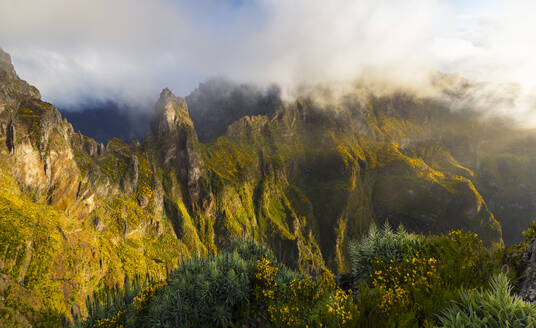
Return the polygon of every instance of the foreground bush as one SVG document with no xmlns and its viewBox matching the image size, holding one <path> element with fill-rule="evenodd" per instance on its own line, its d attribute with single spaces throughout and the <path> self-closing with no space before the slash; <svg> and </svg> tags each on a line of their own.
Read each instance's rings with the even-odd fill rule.
<svg viewBox="0 0 536 328">
<path fill-rule="evenodd" d="M 184 327 L 227 327 L 233 322 L 242 322 L 247 314 L 247 306 L 250 295 L 250 274 L 252 269 L 250 264 L 235 253 L 214 257 L 205 258 L 187 261 L 171 275 L 168 287 L 151 300 L 142 324 L 143 327 L 155 327 L 176 326 L 175 323 L 179 323 Z"/>
<path fill-rule="evenodd" d="M 351 244 L 350 255 L 354 290 L 343 291 L 335 284 L 333 275 L 327 270 L 317 277 L 293 272 L 278 262 L 268 249 L 249 241 L 237 242 L 226 252 L 216 256 L 189 259 L 172 271 L 166 281 L 141 284 L 136 280 L 132 283 L 126 283 L 124 290 L 113 289 L 113 293 L 88 302 L 90 317 L 76 327 L 110 328 L 151 327 L 394 327 L 433 327 L 438 325 L 449 326 L 451 319 L 460 320 L 462 326 L 479 314 L 484 325 L 491 310 L 477 311 L 485 305 L 500 313 L 496 320 L 515 318 L 501 312 L 502 307 L 530 326 L 533 313 L 520 313 L 515 307 L 533 311 L 518 300 L 511 301 L 510 289 L 497 277 L 490 292 L 474 292 L 485 286 L 500 266 L 500 254 L 487 249 L 474 233 L 457 230 L 442 236 L 425 236 L 408 233 L 402 228 L 396 232 L 386 225 L 381 229 L 372 227 L 368 236 Z M 466 314 L 462 313 L 467 301 L 474 305 Z M 459 303 L 452 303 L 457 298 Z"/>
<path fill-rule="evenodd" d="M 442 314 L 440 318 L 440 327 L 450 328 L 475 327 L 484 327 L 495 328 L 504 327 L 515 328 L 536 327 L 536 307 L 525 302 L 520 298 L 511 294 L 512 290 L 507 275 L 501 274 L 492 278 L 489 289 L 485 290 L 480 289 L 475 291 L 461 291 L 459 295 L 459 299 L 451 304 Z"/>
<path fill-rule="evenodd" d="M 352 274 L 354 278 L 355 287 L 358 287 L 360 282 L 368 280 L 374 269 L 374 262 L 377 260 L 388 262 L 402 258 L 409 258 L 415 256 L 417 251 L 421 249 L 423 238 L 419 235 L 407 233 L 401 226 L 397 232 L 393 231 L 387 222 L 383 229 L 378 229 L 372 224 L 367 235 L 359 241 L 354 241 L 350 243 L 349 250 L 349 255 Z"/>
<path fill-rule="evenodd" d="M 121 292 L 120 303 L 108 298 L 97 298 L 88 304 L 91 308 L 89 317 L 84 322 L 78 323 L 76 327 L 110 328 L 151 327 L 353 327 L 358 314 L 357 308 L 354 303 L 352 294 L 343 291 L 335 285 L 332 274 L 327 272 L 318 280 L 306 275 L 298 275 L 277 262 L 272 253 L 264 247 L 248 241 L 243 241 L 235 244 L 229 251 L 220 255 L 187 260 L 171 273 L 166 282 L 154 282 L 134 288 Z M 100 310 L 93 310 L 96 305 Z"/>
<path fill-rule="evenodd" d="M 460 288 L 472 289 L 482 287 L 499 268 L 500 258 L 484 246 L 476 234 L 457 230 L 447 235 L 426 237 L 408 233 L 403 228 L 395 232 L 387 224 L 382 230 L 372 227 L 368 235 L 360 241 L 352 243 L 349 252 L 355 288 L 359 291 L 357 300 L 360 312 L 359 325 L 377 327 L 415 327 L 432 326 L 437 323 L 437 314 L 456 297 Z"/>
<path fill-rule="evenodd" d="M 257 304 L 267 304 L 270 326 L 279 327 L 354 327 L 359 313 L 354 301 L 352 293 L 346 293 L 336 286 L 332 274 L 328 272 L 324 273 L 320 280 L 316 281 L 310 276 L 296 277 L 283 286 L 275 278 L 278 269 L 270 264 L 269 260 L 263 259 L 258 262 L 256 273 L 255 286 Z"/>
</svg>

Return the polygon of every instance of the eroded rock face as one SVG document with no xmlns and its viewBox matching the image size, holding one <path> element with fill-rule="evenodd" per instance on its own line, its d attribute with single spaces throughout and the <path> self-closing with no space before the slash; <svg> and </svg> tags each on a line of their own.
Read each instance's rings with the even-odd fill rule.
<svg viewBox="0 0 536 328">
<path fill-rule="evenodd" d="M 181 127 L 194 127 L 189 117 L 186 101 L 182 98 L 175 96 L 168 88 L 163 89 L 155 106 L 151 127 L 153 135 L 160 138 L 166 136 L 176 134 Z"/>
<path fill-rule="evenodd" d="M 190 115 L 196 127 L 196 131 L 200 141 L 205 142 L 213 141 L 218 137 L 224 135 L 229 125 L 241 119 L 245 116 L 255 116 L 260 115 L 268 117 L 273 115 L 282 104 L 279 87 L 273 86 L 266 88 L 262 88 L 246 84 L 238 84 L 221 79 L 212 79 L 208 81 L 200 84 L 197 89 L 191 92 L 186 98 L 190 111 Z"/>
<path fill-rule="evenodd" d="M 5 52 L 0 48 L 0 71 L 1 71 L 7 74 L 9 78 L 14 78 L 17 76 L 13 65 L 12 66 L 11 58 L 9 54 Z"/>
<path fill-rule="evenodd" d="M 36 87 L 30 85 L 18 77 L 12 64 L 10 56 L 0 48 L 0 109 L 10 111 L 14 109 L 21 100 L 26 99 L 40 99 L 40 94 Z"/>
<path fill-rule="evenodd" d="M 522 279 L 519 284 L 519 295 L 525 300 L 534 304 L 536 304 L 536 239 L 533 239 L 518 260 L 518 261 L 524 268 L 524 272 L 519 272 Z"/>
<path fill-rule="evenodd" d="M 5 131 L 6 137 L 6 145 L 10 153 L 13 153 L 15 148 L 16 138 L 16 131 L 12 121 L 10 121 L 7 125 L 7 127 Z"/>
<path fill-rule="evenodd" d="M 164 165 L 169 165 L 173 166 L 177 175 L 177 179 L 183 187 L 183 196 L 191 208 L 199 209 L 205 206 L 200 204 L 200 185 L 201 173 L 203 165 L 197 149 L 198 139 L 193 124 L 188 112 L 188 108 L 186 102 L 183 98 L 177 97 L 168 89 L 164 89 L 161 93 L 158 101 L 155 106 L 151 127 L 153 135 L 159 144 L 159 148 L 162 153 Z"/>
<path fill-rule="evenodd" d="M 121 186 L 124 191 L 129 194 L 135 191 L 138 184 L 139 168 L 137 155 L 132 157 L 128 159 L 128 166 L 125 173 L 121 179 Z"/>
<path fill-rule="evenodd" d="M 189 256 L 194 252 L 177 239 L 170 225 L 163 217 L 164 190 L 161 176 L 157 176 L 158 166 L 149 146 L 139 144 L 127 145 L 116 139 L 106 147 L 75 131 L 54 106 L 40 100 L 39 92 L 17 76 L 7 54 L 0 52 L 0 218 L 0 248 L 4 254 L 0 266 L 9 284 L 17 287 L 10 288 L 13 297 L 18 297 L 25 306 L 15 309 L 21 318 L 39 327 L 40 311 L 48 311 L 50 304 L 63 315 L 70 316 L 71 312 L 85 316 L 84 300 L 104 281 L 108 284 L 120 283 L 125 275 L 147 274 L 165 275 L 166 266 L 171 267 L 180 256 Z M 39 305 L 31 308 L 20 290 L 28 293 Z M 182 135 L 168 124 L 167 135 Z M 44 285 L 53 294 L 40 295 Z M 0 287 L 0 297 L 5 291 Z M 15 253 L 6 250 L 17 249 Z M 0 327 L 4 323 L 0 317 Z"/>
</svg>

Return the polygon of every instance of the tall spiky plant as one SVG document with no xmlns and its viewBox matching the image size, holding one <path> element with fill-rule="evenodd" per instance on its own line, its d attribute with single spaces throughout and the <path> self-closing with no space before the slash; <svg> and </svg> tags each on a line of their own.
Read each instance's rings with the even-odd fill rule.
<svg viewBox="0 0 536 328">
<path fill-rule="evenodd" d="M 88 296 L 86 301 L 86 305 L 88 313 L 88 317 L 83 321 L 80 320 L 73 310 L 71 310 L 73 315 L 74 325 L 75 328 L 79 328 L 92 327 L 100 320 L 113 317 L 121 311 L 125 312 L 131 307 L 132 301 L 134 298 L 147 283 L 151 281 L 148 275 L 144 280 L 140 276 L 136 276 L 132 279 L 125 275 L 123 287 L 117 285 L 113 287 L 105 286 L 103 290 L 99 293 L 95 292 L 92 297 Z"/>
<path fill-rule="evenodd" d="M 489 288 L 486 290 L 479 290 L 470 292 L 465 290 L 460 291 L 459 299 L 453 302 L 439 317 L 440 327 L 456 328 L 469 327 L 479 327 L 500 328 L 504 327 L 515 328 L 536 327 L 536 307 L 524 301 L 519 297 L 512 294 L 512 287 L 506 275 L 502 273 L 491 279 Z"/>
</svg>

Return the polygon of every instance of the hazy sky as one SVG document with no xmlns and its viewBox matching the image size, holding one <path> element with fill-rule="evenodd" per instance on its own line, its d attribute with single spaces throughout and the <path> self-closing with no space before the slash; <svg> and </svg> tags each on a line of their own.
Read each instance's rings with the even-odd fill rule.
<svg viewBox="0 0 536 328">
<path fill-rule="evenodd" d="M 74 104 L 85 98 L 111 98 L 127 102 L 153 102 L 162 88 L 169 87 L 179 95 L 185 95 L 203 81 L 212 76 L 224 77 L 243 82 L 278 83 L 287 91 L 302 83 L 333 82 L 346 82 L 365 76 L 405 85 L 420 86 L 431 71 L 455 72 L 472 79 L 497 83 L 512 82 L 521 84 L 523 95 L 531 95 L 536 83 L 536 21 L 532 16 L 536 11 L 536 1 L 506 0 L 306 0 L 165 0 L 143 1 L 113 0 L 0 0 L 0 46 L 11 54 L 19 75 L 40 89 L 45 99 L 60 105 Z"/>
</svg>

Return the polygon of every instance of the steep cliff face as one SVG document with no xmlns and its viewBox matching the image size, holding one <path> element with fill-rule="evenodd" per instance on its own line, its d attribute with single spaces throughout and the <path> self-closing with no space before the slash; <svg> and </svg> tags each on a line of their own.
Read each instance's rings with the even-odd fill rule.
<svg viewBox="0 0 536 328">
<path fill-rule="evenodd" d="M 396 96 L 384 99 L 369 99 L 368 103 L 359 99 L 332 109 L 321 108 L 309 101 L 300 101 L 285 106 L 270 118 L 261 116 L 247 117 L 230 126 L 227 135 L 206 146 L 206 161 L 211 177 L 213 191 L 217 195 L 222 191 L 238 193 L 237 182 L 246 181 L 259 196 L 253 203 L 260 224 L 267 221 L 275 227 L 267 231 L 279 229 L 284 233 L 292 233 L 292 218 L 302 218 L 319 245 L 325 259 L 330 267 L 344 269 L 345 265 L 344 255 L 346 242 L 364 232 L 373 220 L 380 223 L 387 219 L 394 224 L 400 223 L 415 231 L 441 233 L 457 227 L 477 231 L 488 243 L 500 242 L 500 227 L 471 181 L 472 172 L 461 165 L 441 147 L 429 140 L 426 146 L 415 140 L 431 139 L 435 128 L 401 114 L 405 109 L 410 113 L 418 112 L 419 120 L 437 106 L 432 103 L 416 103 L 412 97 Z M 277 217 L 269 213 L 280 205 L 288 210 L 288 214 Z M 427 162 L 417 153 L 427 151 Z M 282 205 L 272 202 L 283 198 Z M 392 108 L 385 108 L 383 102 L 388 102 Z M 239 188 L 247 190 L 242 183 Z"/>
<path fill-rule="evenodd" d="M 176 262 L 181 254 L 191 254 L 186 245 L 177 239 L 171 225 L 158 214 L 158 206 L 150 206 L 144 197 L 149 194 L 154 198 L 162 197 L 157 185 L 149 187 L 151 170 L 143 152 L 136 153 L 136 145 L 129 147 L 117 139 L 105 146 L 74 132 L 72 126 L 64 120 L 54 106 L 40 100 L 39 91 L 17 77 L 8 55 L 2 52 L 0 66 L 0 211 L 0 256 L 1 292 L 0 307 L 9 322 L 17 322 L 22 325 L 33 323 L 39 326 L 57 326 L 60 316 L 75 312 L 85 313 L 83 300 L 105 283 L 112 284 L 122 281 L 125 274 L 148 274 L 164 277 L 166 268 Z"/>
<path fill-rule="evenodd" d="M 503 235 L 505 242 L 510 245 L 521 241 L 522 235 L 518 233 L 530 225 L 532 220 L 536 219 L 536 177 L 534 169 L 536 165 L 536 150 L 534 146 L 536 142 L 536 134 L 534 130 L 517 130 L 512 128 L 512 124 L 508 122 L 497 122 L 487 129 L 488 133 L 480 138 L 475 165 L 476 186 L 483 196 L 492 212 L 500 219 L 503 226 Z"/>
<path fill-rule="evenodd" d="M 17 77 L 7 55 L 0 52 L 0 215 L 3 219 L 0 223 L 0 309 L 9 314 L 9 320 L 23 324 L 58 320 L 72 311 L 84 314 L 82 303 L 86 296 L 104 285 L 121 282 L 124 275 L 145 274 L 161 276 L 181 258 L 218 252 L 236 238 L 248 238 L 270 246 L 279 259 L 300 270 L 318 272 L 327 267 L 345 270 L 347 242 L 367 230 L 371 221 L 401 223 L 413 230 L 438 233 L 458 227 L 476 231 L 489 243 L 500 243 L 502 230 L 471 181 L 473 173 L 453 158 L 447 148 L 429 140 L 443 119 L 444 107 L 402 95 L 380 98 L 356 96 L 337 106 L 321 106 L 308 98 L 281 105 L 270 115 L 245 116 L 228 126 L 226 134 L 210 142 L 200 142 L 184 99 L 177 97 L 168 89 L 163 90 L 156 104 L 151 124 L 152 135 L 141 143 L 126 144 L 114 138 L 105 146 L 74 131 L 53 106 L 40 100 L 39 92 Z M 440 117 L 431 124 L 422 123 L 433 115 Z"/>
<path fill-rule="evenodd" d="M 199 154 L 198 143 L 197 136 L 184 99 L 176 97 L 169 89 L 164 89 L 161 94 L 156 106 L 151 124 L 151 129 L 159 150 L 161 151 L 162 161 L 163 166 L 174 168 L 179 185 L 183 187 L 181 195 L 185 198 L 190 208 L 198 210 L 210 206 L 206 203 L 200 204 L 201 182 L 201 175 L 202 165 Z"/>
<path fill-rule="evenodd" d="M 200 85 L 185 98 L 190 110 L 190 114 L 195 126 L 198 137 L 202 142 L 213 141 L 218 137 L 224 135 L 229 125 L 245 116 L 252 115 L 264 115 L 271 116 L 282 103 L 279 88 L 275 86 L 264 88 L 256 87 L 250 84 L 239 84 L 223 79 L 210 79 Z"/>
</svg>

